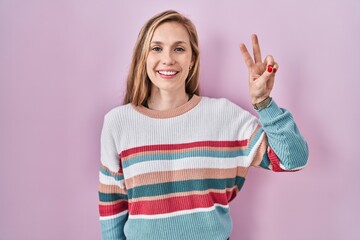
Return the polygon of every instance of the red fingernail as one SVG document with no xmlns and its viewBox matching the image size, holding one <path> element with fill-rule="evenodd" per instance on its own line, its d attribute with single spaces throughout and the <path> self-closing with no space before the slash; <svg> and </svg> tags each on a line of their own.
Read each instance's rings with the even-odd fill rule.
<svg viewBox="0 0 360 240">
<path fill-rule="evenodd" d="M 272 65 L 268 65 L 267 71 L 270 73 L 273 71 L 273 66 Z"/>
<path fill-rule="evenodd" d="M 273 68 L 273 73 L 276 73 L 277 69 L 275 68 Z"/>
</svg>

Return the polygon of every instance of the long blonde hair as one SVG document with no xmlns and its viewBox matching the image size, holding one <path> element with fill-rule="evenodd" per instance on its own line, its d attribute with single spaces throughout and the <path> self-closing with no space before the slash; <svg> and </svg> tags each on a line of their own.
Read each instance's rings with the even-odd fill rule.
<svg viewBox="0 0 360 240">
<path fill-rule="evenodd" d="M 150 50 L 150 43 L 156 28 L 160 25 L 166 22 L 176 22 L 182 24 L 188 32 L 192 51 L 192 57 L 194 64 L 190 70 L 186 82 L 185 90 L 190 95 L 194 94 L 199 95 L 199 84 L 200 66 L 198 38 L 196 29 L 192 21 L 181 14 L 173 10 L 169 10 L 156 15 L 147 21 L 147 22 L 142 28 L 138 36 L 134 49 L 131 63 L 127 80 L 127 85 L 126 94 L 124 100 L 124 104 L 131 103 L 137 106 L 146 103 L 150 95 L 151 87 L 151 83 L 146 70 L 146 62 L 148 54 Z"/>
</svg>

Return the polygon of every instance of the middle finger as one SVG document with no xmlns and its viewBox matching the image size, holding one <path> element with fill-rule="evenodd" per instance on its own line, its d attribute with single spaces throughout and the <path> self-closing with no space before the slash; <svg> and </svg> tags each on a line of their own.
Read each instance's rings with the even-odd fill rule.
<svg viewBox="0 0 360 240">
<path fill-rule="evenodd" d="M 262 60 L 260 48 L 258 39 L 256 34 L 253 34 L 252 37 L 253 52 L 255 64 L 259 62 L 262 62 Z"/>
</svg>

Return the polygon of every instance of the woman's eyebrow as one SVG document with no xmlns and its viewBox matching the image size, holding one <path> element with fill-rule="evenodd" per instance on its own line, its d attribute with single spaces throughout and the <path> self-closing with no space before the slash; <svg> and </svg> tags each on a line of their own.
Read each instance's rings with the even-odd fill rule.
<svg viewBox="0 0 360 240">
<path fill-rule="evenodd" d="M 175 42 L 171 45 L 185 44 L 187 44 L 187 42 L 185 41 L 177 41 Z M 151 44 L 162 45 L 163 43 L 164 42 L 158 41 L 152 41 Z"/>
</svg>

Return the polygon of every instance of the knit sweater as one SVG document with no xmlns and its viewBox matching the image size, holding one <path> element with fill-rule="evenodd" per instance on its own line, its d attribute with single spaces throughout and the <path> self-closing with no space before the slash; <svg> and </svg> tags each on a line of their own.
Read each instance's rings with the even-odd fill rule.
<svg viewBox="0 0 360 240">
<path fill-rule="evenodd" d="M 140 106 L 129 104 L 114 108 L 105 115 L 101 138 L 101 158 L 99 194 L 100 202 L 99 206 L 102 235 L 103 240 L 117 239 L 140 240 L 225 240 L 231 235 L 232 223 L 229 211 L 229 203 L 237 194 L 243 186 L 249 167 L 253 166 L 278 171 L 295 171 L 304 167 L 308 158 L 307 143 L 301 135 L 291 115 L 287 110 L 279 108 L 273 100 L 266 109 L 258 111 L 259 119 L 228 100 L 194 96 L 186 103 L 175 109 L 167 111 L 156 111 Z"/>
</svg>

